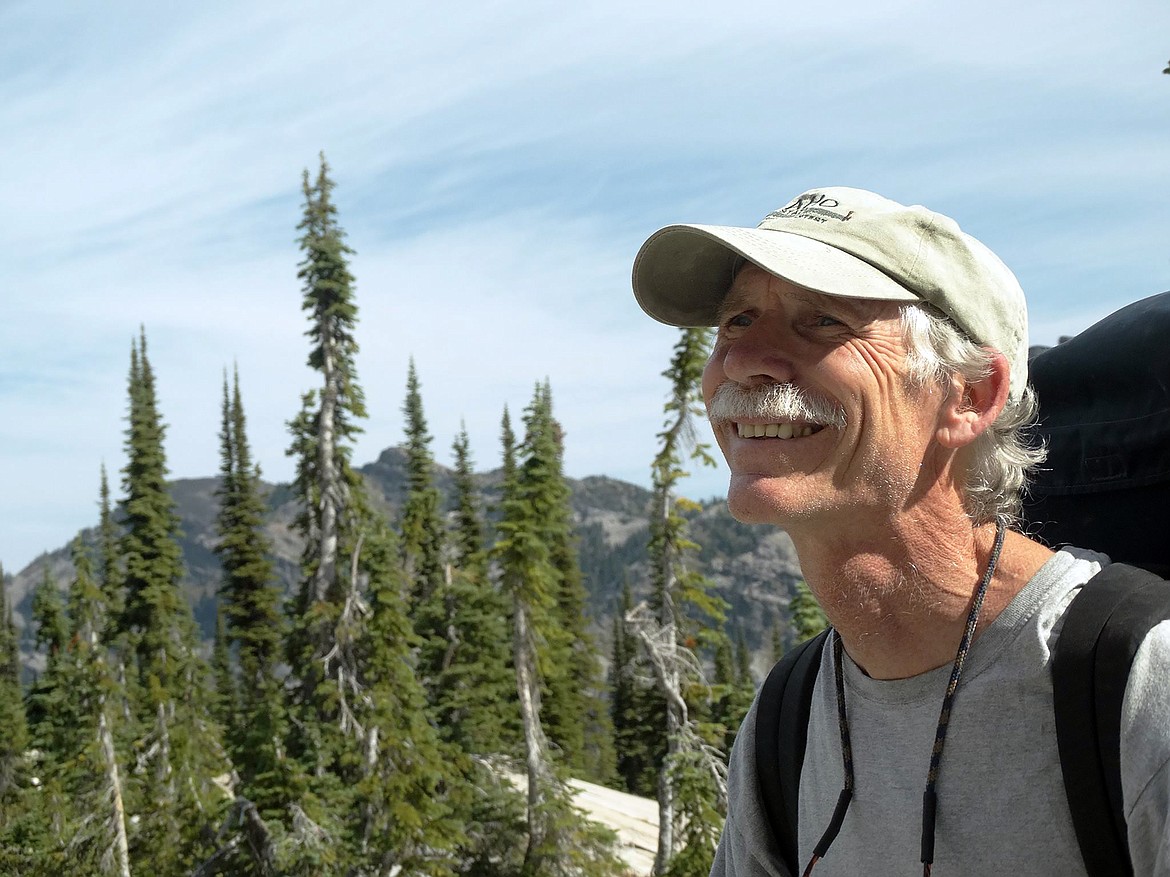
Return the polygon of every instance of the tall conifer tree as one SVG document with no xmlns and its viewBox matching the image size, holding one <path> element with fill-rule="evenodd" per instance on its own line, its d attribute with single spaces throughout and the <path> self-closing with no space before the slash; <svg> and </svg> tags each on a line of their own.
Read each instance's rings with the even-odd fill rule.
<svg viewBox="0 0 1170 877">
<path fill-rule="evenodd" d="M 446 633 L 436 639 L 443 649 L 436 666 L 433 700 L 435 721 L 442 734 L 470 754 L 487 755 L 499 753 L 518 754 L 520 746 L 519 712 L 513 675 L 509 667 L 507 600 L 490 580 L 485 543 L 484 526 L 472 470 L 469 441 L 464 427 L 454 441 L 454 527 L 450 535 L 450 554 L 445 565 L 442 607 Z"/>
<path fill-rule="evenodd" d="M 112 634 L 121 620 L 121 614 L 124 608 L 124 584 L 121 570 L 119 546 L 119 531 L 113 512 L 106 468 L 103 463 L 100 469 L 100 483 L 99 506 L 100 512 L 98 532 L 98 566 L 97 573 L 105 598 L 107 633 Z M 113 638 L 108 636 L 104 638 L 108 641 Z"/>
<path fill-rule="evenodd" d="M 20 844 L 13 849 L 9 840 L 0 849 L 0 864 L 10 873 L 46 875 L 65 867 L 65 850 L 74 816 L 63 781 L 63 767 L 68 749 L 74 738 L 74 720 L 69 694 L 72 682 L 65 650 L 68 639 L 67 620 L 59 587 L 46 566 L 41 582 L 34 589 L 31 609 L 35 646 L 44 661 L 44 670 L 36 678 L 28 694 L 26 706 L 30 746 L 22 753 L 27 769 L 27 784 L 17 796 L 8 819 L 7 834 Z"/>
<path fill-rule="evenodd" d="M 652 466 L 654 496 L 650 526 L 651 606 L 656 617 L 637 609 L 630 617 L 666 704 L 666 754 L 658 782 L 659 834 L 654 873 L 701 877 L 710 871 L 726 789 L 720 783 L 721 754 L 711 748 L 699 733 L 687 695 L 694 692 L 695 646 L 712 639 L 711 630 L 723 621 L 723 603 L 707 592 L 707 582 L 686 563 L 686 556 L 698 547 L 688 538 L 686 518 L 680 513 L 688 504 L 676 494 L 677 483 L 686 475 L 685 460 L 713 463 L 704 445 L 695 441 L 693 421 L 699 410 L 699 385 L 709 343 L 709 329 L 683 329 L 675 346 L 670 366 L 663 374 L 670 383 L 664 428 L 659 434 L 660 448 Z M 710 695 L 700 685 L 698 692 L 705 701 Z"/>
<path fill-rule="evenodd" d="M 239 720 L 228 724 L 227 741 L 241 781 L 240 793 L 264 810 L 286 806 L 291 795 L 283 761 L 283 740 L 288 732 L 279 665 L 285 625 L 281 607 L 281 596 L 271 557 L 271 546 L 264 529 L 265 509 L 259 466 L 253 462 L 240 390 L 238 371 L 234 371 L 230 392 L 225 375 L 220 436 L 221 462 L 217 528 L 220 540 L 216 547 L 224 571 L 220 594 L 225 629 L 224 646 L 235 646 L 238 669 L 234 691 Z"/>
<path fill-rule="evenodd" d="M 305 541 L 301 584 L 296 597 L 287 654 L 296 683 L 295 750 L 309 774 L 323 779 L 340 757 L 331 727 L 343 727 L 354 687 L 360 685 L 353 659 L 353 638 L 360 635 L 359 586 L 349 562 L 360 550 L 360 481 L 350 464 L 353 440 L 361 433 L 360 421 L 366 417 L 364 394 L 357 378 L 357 308 L 348 258 L 353 253 L 338 222 L 332 195 L 334 184 L 323 155 L 315 180 L 305 171 L 303 177 L 304 212 L 299 226 L 302 257 L 298 272 L 303 292 L 302 310 L 308 315 L 310 348 L 308 365 L 320 374 L 321 386 L 304 394 L 301 413 L 289 424 L 294 439 L 288 453 L 296 458 L 296 490 L 303 506 L 297 524 Z"/>
<path fill-rule="evenodd" d="M 44 655 L 45 669 L 37 677 L 29 692 L 27 713 L 33 745 L 52 762 L 64 760 L 69 752 L 77 716 L 73 712 L 70 691 L 73 682 L 65 649 L 69 640 L 68 621 L 60 588 L 46 565 L 40 582 L 33 591 L 31 607 L 36 649 Z"/>
<path fill-rule="evenodd" d="M 124 469 L 123 534 L 120 545 L 124 566 L 125 603 L 120 624 L 135 668 L 129 675 L 135 684 L 139 733 L 136 747 L 143 755 L 131 789 L 141 821 L 132 842 L 131 857 L 158 875 L 180 874 L 204 856 L 208 825 L 218 820 L 223 796 L 212 780 L 227 768 L 218 726 L 210 719 L 209 667 L 198 651 L 192 610 L 179 588 L 184 568 L 178 538 L 178 518 L 166 482 L 165 431 L 157 403 L 155 382 L 143 331 L 131 352 L 128 428 L 126 434 L 127 463 Z"/>
<path fill-rule="evenodd" d="M 528 836 L 523 865 L 525 875 L 560 874 L 564 855 L 573 850 L 575 870 L 604 873 L 612 867 L 611 851 L 571 803 L 571 795 L 556 764 L 542 721 L 542 676 L 551 670 L 550 654 L 540 648 L 555 625 L 559 576 L 553 563 L 548 528 L 556 493 L 549 488 L 557 454 L 532 452 L 537 435 L 543 443 L 550 436 L 533 430 L 545 410 L 540 387 L 526 413 L 527 435 L 520 462 L 507 409 L 502 422 L 503 465 L 502 514 L 494 551 L 499 563 L 502 588 L 512 601 L 513 661 L 525 741 Z"/>
<path fill-rule="evenodd" d="M 104 637 L 109 629 L 107 596 L 96 576 L 87 550 L 79 536 L 71 547 L 75 574 L 69 590 L 68 609 L 70 637 L 69 655 L 72 681 L 70 713 L 76 717 L 75 734 L 65 764 L 64 786 L 76 816 L 69 844 L 69 858 L 80 870 L 87 862 L 92 872 L 129 877 L 130 867 L 128 837 L 123 788 L 125 772 L 115 749 L 115 708 L 123 696 L 108 661 L 108 650 Z"/>
<path fill-rule="evenodd" d="M 420 607 L 426 604 L 443 582 L 443 554 L 444 530 L 440 514 L 440 495 L 433 478 L 434 459 L 429 446 L 431 441 L 424 413 L 419 380 L 412 357 L 408 365 L 407 390 L 402 410 L 405 421 L 407 459 L 407 493 L 401 516 L 401 550 L 404 568 L 408 577 L 413 603 Z"/>
<path fill-rule="evenodd" d="M 407 491 L 401 514 L 400 529 L 401 564 L 406 577 L 411 620 L 415 631 L 421 639 L 418 669 L 430 703 L 435 704 L 443 695 L 439 679 L 456 645 L 456 633 L 453 626 L 455 609 L 450 566 L 444 567 L 444 526 L 440 516 L 440 495 L 433 478 L 434 460 L 429 446 L 431 441 L 424 413 L 419 380 L 412 357 L 408 367 L 406 395 L 402 409 L 405 423 Z"/>
<path fill-rule="evenodd" d="M 569 488 L 563 473 L 563 430 L 554 417 L 550 384 L 546 381 L 537 385 L 531 403 L 524 413 L 525 432 L 519 476 L 524 494 L 538 514 L 533 520 L 536 536 L 548 549 L 549 603 L 546 611 L 533 619 L 544 646 L 541 661 L 544 700 L 542 715 L 550 739 L 560 749 L 567 765 L 585 778 L 600 782 L 611 781 L 614 774 L 612 727 L 600 694 L 601 674 L 599 657 L 588 625 L 587 598 L 576 550 Z"/>
<path fill-rule="evenodd" d="M 367 413 L 355 366 L 357 309 L 347 258 L 349 254 L 332 199 L 333 184 L 323 156 L 314 182 L 306 171 L 303 182 L 305 205 L 301 229 L 303 308 L 309 315 L 310 366 L 322 376 L 321 388 L 304 395 L 301 413 L 290 423 L 297 466 L 296 489 L 304 509 L 297 524 L 307 543 L 287 653 L 296 685 L 291 753 L 304 767 L 305 784 L 287 848 L 300 850 L 299 860 L 283 871 L 301 873 L 389 873 L 400 867 L 443 870 L 449 861 L 450 837 L 444 826 L 454 781 L 438 751 L 433 729 L 414 712 L 425 700 L 412 670 L 414 641 L 402 601 L 402 580 L 392 533 L 369 503 L 360 476 L 350 466 L 352 444 Z M 387 798 L 388 789 L 411 789 L 403 798 Z M 422 864 L 420 849 L 431 856 Z"/>
</svg>

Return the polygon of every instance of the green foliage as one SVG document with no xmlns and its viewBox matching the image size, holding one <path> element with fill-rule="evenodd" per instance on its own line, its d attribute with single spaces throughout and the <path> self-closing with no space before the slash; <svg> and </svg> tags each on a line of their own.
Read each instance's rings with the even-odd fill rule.
<svg viewBox="0 0 1170 877">
<path fill-rule="evenodd" d="M 802 642 L 818 634 L 828 626 L 827 620 L 821 608 L 811 593 L 806 583 L 802 580 L 797 582 L 795 588 L 796 592 L 789 605 L 791 624 L 797 643 Z"/>
<path fill-rule="evenodd" d="M 124 531 L 120 544 L 125 573 L 125 603 L 118 629 L 119 653 L 129 659 L 128 678 L 135 723 L 133 744 L 137 769 L 127 773 L 127 808 L 141 815 L 137 831 L 131 839 L 131 858 L 158 875 L 179 874 L 204 857 L 211 825 L 218 823 L 225 799 L 213 780 L 227 769 L 218 725 L 211 719 L 210 670 L 197 649 L 192 612 L 181 591 L 182 557 L 177 539 L 178 521 L 166 481 L 167 469 L 163 441 L 165 432 L 157 406 L 155 383 L 143 332 L 131 351 L 128 428 L 126 434 L 127 463 L 122 473 L 126 497 L 122 503 Z"/>
<path fill-rule="evenodd" d="M 781 659 L 785 653 L 784 640 L 783 636 L 784 630 L 782 622 L 778 612 L 774 618 L 771 633 L 771 647 L 769 656 L 770 660 L 773 665 Z"/>
<path fill-rule="evenodd" d="M 357 309 L 347 258 L 352 252 L 338 223 L 328 166 L 322 154 L 318 174 L 312 183 L 306 169 L 302 183 L 304 202 L 299 243 L 303 256 L 298 272 L 303 292 L 302 308 L 309 316 L 310 366 L 320 374 L 322 385 L 302 395 L 302 409 L 289 425 L 293 441 L 287 453 L 297 460 L 294 490 L 302 509 L 294 525 L 304 541 L 301 584 L 297 591 L 285 650 L 293 678 L 292 730 L 289 749 L 307 776 L 325 780 L 324 773 L 336 767 L 344 747 L 329 726 L 340 724 L 343 702 L 339 688 L 356 680 L 357 667 L 353 666 L 353 644 L 361 634 L 361 619 L 352 612 L 343 618 L 343 609 L 358 597 L 353 559 L 360 556 L 360 539 L 364 516 L 368 514 L 359 475 L 351 468 L 352 442 L 361 431 L 359 421 L 366 416 L 364 396 L 355 372 Z M 338 660 L 331 662 L 332 673 L 325 670 L 329 654 Z"/>
<path fill-rule="evenodd" d="M 725 803 L 721 799 L 711 771 L 711 758 L 701 747 L 681 746 L 669 763 L 675 799 L 675 815 L 676 853 L 670 858 L 664 873 L 670 877 L 707 877 L 710 873 L 724 818 Z"/>
<path fill-rule="evenodd" d="M 711 330 L 703 329 L 683 329 L 675 346 L 670 366 L 663 373 L 670 383 L 670 393 L 664 408 L 666 419 L 663 431 L 659 433 L 660 447 L 652 465 L 654 504 L 650 527 L 651 594 L 654 607 L 659 611 L 664 622 L 676 625 L 682 641 L 705 639 L 702 617 L 717 625 L 722 622 L 725 611 L 724 602 L 709 593 L 708 583 L 687 564 L 687 557 L 700 549 L 688 536 L 688 521 L 682 512 L 698 510 L 695 504 L 676 496 L 677 484 L 688 474 L 683 464 L 687 459 L 705 465 L 715 465 L 706 445 L 696 440 L 694 420 L 701 412 L 699 387 Z"/>
<path fill-rule="evenodd" d="M 98 574 L 105 597 L 107 626 L 104 639 L 111 643 L 116 638 L 114 634 L 124 611 L 125 605 L 124 584 L 119 551 L 119 528 L 114 518 L 106 469 L 103 463 L 100 470 L 100 515 L 98 531 Z"/>
<path fill-rule="evenodd" d="M 68 752 L 71 748 L 77 717 L 71 695 L 73 680 L 72 667 L 65 650 L 70 638 L 64 603 L 59 587 L 46 569 L 42 580 L 33 592 L 32 609 L 36 648 L 45 655 L 45 669 L 36 679 L 28 695 L 27 716 L 32 746 L 53 754 Z"/>
<path fill-rule="evenodd" d="M 221 460 L 217 529 L 220 539 L 216 547 L 223 571 L 217 620 L 223 623 L 223 632 L 217 632 L 215 669 L 228 749 L 232 756 L 240 781 L 239 793 L 255 803 L 263 813 L 287 804 L 291 797 L 283 756 L 283 741 L 288 731 L 279 664 L 286 624 L 281 609 L 281 595 L 271 560 L 271 546 L 264 530 L 265 506 L 258 467 L 252 460 L 238 375 L 235 371 L 230 392 L 225 375 L 220 436 Z M 234 645 L 239 672 L 234 672 L 229 655 Z"/>
<path fill-rule="evenodd" d="M 445 750 L 426 717 L 424 694 L 411 669 L 411 647 L 416 643 L 401 602 L 403 586 L 393 539 L 387 527 L 374 520 L 366 532 L 364 567 L 369 577 L 369 624 L 359 645 L 367 698 L 356 719 L 364 731 L 364 760 L 356 790 L 355 805 L 361 815 L 360 847 L 364 861 L 378 873 L 403 871 L 440 877 L 452 873 L 454 862 L 451 852 L 458 841 L 456 814 L 459 790 L 450 751 Z"/>
<path fill-rule="evenodd" d="M 587 601 L 573 536 L 569 488 L 563 473 L 563 433 L 553 414 L 551 388 L 547 381 L 536 386 L 531 404 L 524 410 L 525 436 L 520 450 L 512 505 L 505 504 L 505 521 L 500 524 L 501 542 L 527 551 L 524 599 L 530 607 L 533 628 L 543 646 L 538 651 L 538 667 L 542 684 L 542 717 L 549 739 L 559 748 L 566 764 L 584 778 L 602 782 L 611 781 L 615 767 L 609 716 L 600 696 L 601 670 L 596 647 L 588 628 Z"/>
<path fill-rule="evenodd" d="M 14 622 L 12 606 L 9 601 L 2 568 L 0 568 L 0 728 L 4 729 L 0 737 L 0 832 L 6 831 L 19 791 L 24 753 L 28 743 L 28 733 L 20 680 L 21 672 L 17 629 Z"/>
<path fill-rule="evenodd" d="M 639 662 L 638 645 L 626 630 L 625 619 L 633 605 L 630 589 L 628 583 L 623 586 L 619 610 L 613 621 L 613 647 L 609 671 L 610 713 L 613 728 L 617 775 L 627 792 L 647 797 L 656 796 L 658 773 L 666 753 L 666 740 L 661 731 L 666 725 L 665 700 L 656 686 L 650 680 L 651 671 Z"/>
<path fill-rule="evenodd" d="M 735 646 L 736 672 L 735 682 L 740 686 L 754 691 L 755 683 L 751 665 L 751 653 L 742 627 L 737 627 Z"/>
<path fill-rule="evenodd" d="M 454 528 L 450 535 L 454 557 L 447 567 L 450 576 L 442 582 L 430 607 L 441 611 L 441 625 L 436 617 L 428 626 L 432 639 L 429 646 L 433 683 L 430 696 L 436 724 L 444 738 L 470 754 L 519 753 L 521 741 L 515 679 L 509 667 L 508 601 L 494 585 L 489 576 L 482 521 L 473 479 L 468 437 L 463 429 L 454 442 L 455 466 Z"/>
<path fill-rule="evenodd" d="M 552 435 L 551 401 L 546 386 L 538 386 L 532 403 L 525 413 L 526 433 L 524 445 L 517 449 L 508 411 L 504 412 L 502 424 L 503 465 L 502 512 L 494 553 L 499 563 L 502 588 L 513 600 L 513 659 L 525 728 L 528 802 L 527 807 L 528 838 L 520 874 L 533 877 L 549 875 L 598 875 L 615 873 L 618 864 L 612 853 L 612 835 L 589 823 L 571 803 L 571 794 L 553 763 L 543 728 L 542 695 L 551 688 L 547 679 L 553 662 L 566 656 L 553 645 L 560 634 L 557 625 L 558 590 L 561 579 L 550 548 L 557 540 L 556 528 L 549 525 L 564 521 L 556 504 L 562 500 L 559 451 Z"/>
<path fill-rule="evenodd" d="M 126 495 L 122 503 L 124 530 L 120 549 L 124 560 L 126 601 L 120 626 L 136 656 L 140 682 L 145 689 L 153 676 L 165 694 L 177 689 L 195 640 L 190 610 L 178 589 L 183 572 L 181 550 L 177 542 L 178 520 L 166 483 L 167 469 L 163 445 L 165 430 L 157 406 L 154 374 L 147 355 L 145 332 L 141 332 L 137 346 L 132 344 L 129 383 L 129 423 L 126 435 L 127 464 L 123 470 L 123 485 Z"/>
<path fill-rule="evenodd" d="M 360 477 L 351 467 L 352 443 L 366 410 L 355 370 L 357 309 L 346 259 L 349 254 L 331 199 L 333 185 L 323 156 L 315 184 L 305 173 L 301 276 L 312 345 L 308 364 L 321 375 L 321 387 L 303 395 L 301 412 L 290 424 L 297 474 L 294 489 L 303 507 L 296 525 L 306 544 L 302 560 L 303 579 L 296 598 L 286 652 L 292 672 L 289 745 L 291 822 L 273 828 L 279 873 L 421 873 L 439 876 L 452 872 L 459 819 L 468 799 L 456 759 L 445 749 L 427 719 L 424 694 L 416 675 L 415 655 L 420 644 L 407 617 L 404 595 L 407 590 L 399 547 L 384 519 L 371 507 Z"/>
<path fill-rule="evenodd" d="M 669 366 L 663 373 L 670 385 L 664 428 L 659 434 L 660 446 L 652 465 L 653 491 L 649 543 L 651 605 L 657 616 L 658 634 L 645 640 L 667 640 L 658 654 L 648 654 L 665 704 L 665 721 L 657 733 L 666 742 L 658 789 L 660 820 L 673 819 L 676 828 L 669 842 L 661 836 L 655 864 L 655 874 L 696 874 L 709 868 L 713 847 L 708 837 L 719 823 L 724 804 L 712 772 L 720 769 L 723 757 L 703 740 L 696 720 L 691 714 L 707 706 L 712 694 L 699 682 L 686 680 L 687 667 L 698 665 L 692 654 L 700 645 L 718 643 L 727 605 L 709 591 L 709 583 L 687 562 L 700 548 L 688 537 L 688 522 L 682 511 L 698 509 L 675 495 L 678 482 L 686 476 L 685 461 L 714 464 L 706 446 L 696 440 L 693 421 L 701 411 L 700 383 L 711 331 L 705 329 L 682 329 Z"/>
<path fill-rule="evenodd" d="M 544 832 L 538 843 L 529 848 L 529 853 L 521 872 L 521 877 L 617 877 L 627 870 L 614 853 L 616 838 L 614 832 L 587 819 L 584 813 L 571 802 L 571 792 L 567 786 L 557 783 L 543 795 L 538 809 L 537 818 L 544 827 Z"/>
<path fill-rule="evenodd" d="M 119 696 L 118 687 L 108 667 L 102 636 L 107 627 L 105 594 L 95 576 L 88 553 L 79 537 L 71 547 L 75 575 L 69 587 L 67 613 L 54 583 L 46 577 L 37 595 L 38 639 L 46 651 L 46 669 L 29 695 L 34 732 L 19 745 L 32 744 L 18 759 L 15 784 L 8 791 L 5 809 L 13 818 L 0 817 L 0 873 L 47 874 L 56 869 L 70 873 L 111 874 L 119 836 L 124 824 L 117 806 L 121 794 L 107 702 Z"/>
<path fill-rule="evenodd" d="M 216 604 L 216 626 L 212 649 L 211 668 L 214 683 L 213 714 L 218 722 L 229 732 L 240 721 L 238 697 L 235 678 L 230 655 L 230 649 L 222 605 Z"/>
<path fill-rule="evenodd" d="M 404 567 L 409 580 L 410 593 L 415 604 L 421 606 L 426 604 L 443 583 L 443 554 L 444 528 L 439 515 L 440 495 L 433 482 L 434 461 L 429 446 L 431 439 L 427 429 L 417 372 L 412 358 L 409 363 L 406 396 L 402 410 L 405 421 L 407 460 L 407 493 L 401 516 L 401 549 Z"/>
<path fill-rule="evenodd" d="M 355 332 L 358 312 L 354 292 L 354 278 L 348 267 L 348 258 L 354 252 L 345 242 L 345 234 L 337 220 L 337 209 L 331 197 L 335 184 L 329 175 L 329 167 L 322 152 L 317 176 L 311 184 L 308 169 L 303 172 L 302 189 L 304 200 L 303 216 L 298 228 L 302 233 L 298 241 L 303 257 L 297 269 L 303 292 L 302 309 L 309 315 L 311 326 L 305 333 L 311 342 L 308 365 L 325 377 L 324 393 L 337 408 L 333 427 L 336 431 L 340 454 L 347 454 L 346 444 L 362 431 L 355 421 L 366 417 L 364 394 L 357 381 L 355 359 L 358 349 Z"/>
<path fill-rule="evenodd" d="M 731 640 L 724 634 L 720 635 L 715 649 L 713 685 L 711 691 L 712 701 L 710 709 L 711 734 L 724 753 L 729 754 L 742 722 L 754 699 L 755 687 L 748 664 L 750 656 L 741 628 L 733 650 Z"/>
</svg>

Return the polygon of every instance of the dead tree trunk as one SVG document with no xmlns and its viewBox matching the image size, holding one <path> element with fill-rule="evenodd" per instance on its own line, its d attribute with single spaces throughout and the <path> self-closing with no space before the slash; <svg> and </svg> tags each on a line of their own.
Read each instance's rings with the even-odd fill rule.
<svg viewBox="0 0 1170 877">
<path fill-rule="evenodd" d="M 121 784 L 112 734 L 107 719 L 104 697 L 99 705 L 99 742 L 105 764 L 106 777 L 110 790 L 113 810 L 111 820 L 114 833 L 114 840 L 111 850 L 119 877 L 131 877 L 125 821 L 125 815 Z"/>
<path fill-rule="evenodd" d="M 518 593 L 513 596 L 513 647 L 516 678 L 525 742 L 527 781 L 527 806 L 528 840 L 525 856 L 526 870 L 545 840 L 545 828 L 541 806 L 550 784 L 551 772 L 548 760 L 548 744 L 540 721 L 540 695 L 536 664 L 535 648 L 529 624 L 528 608 Z"/>
<path fill-rule="evenodd" d="M 322 370 L 324 378 L 317 428 L 317 457 L 320 494 L 319 499 L 318 564 L 314 574 L 313 595 L 316 601 L 326 601 L 337 577 L 338 529 L 339 511 L 343 498 L 343 488 L 336 460 L 336 411 L 338 399 L 338 379 L 330 325 L 322 325 L 319 331 L 322 341 Z"/>
<path fill-rule="evenodd" d="M 677 642 L 674 623 L 663 624 L 658 621 L 645 603 L 640 603 L 627 614 L 626 623 L 641 646 L 652 668 L 656 684 L 666 703 L 667 753 L 659 775 L 657 791 L 659 811 L 658 845 L 653 873 L 658 876 L 665 872 L 674 853 L 675 791 L 671 768 L 678 756 L 681 738 L 689 724 L 688 708 L 682 694 L 682 678 L 698 671 L 697 659 L 691 651 Z"/>
</svg>

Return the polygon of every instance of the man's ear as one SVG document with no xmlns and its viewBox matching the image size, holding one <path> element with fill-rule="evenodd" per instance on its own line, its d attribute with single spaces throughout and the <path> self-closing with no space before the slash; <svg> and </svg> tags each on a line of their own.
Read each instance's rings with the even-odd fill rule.
<svg viewBox="0 0 1170 877">
<path fill-rule="evenodd" d="M 941 408 L 936 437 L 944 447 L 957 449 L 968 445 L 993 424 L 1007 403 L 1010 378 L 1010 367 L 1003 353 L 995 352 L 990 360 L 988 375 L 976 381 L 967 381 L 958 373 L 951 378 L 949 395 Z"/>
</svg>

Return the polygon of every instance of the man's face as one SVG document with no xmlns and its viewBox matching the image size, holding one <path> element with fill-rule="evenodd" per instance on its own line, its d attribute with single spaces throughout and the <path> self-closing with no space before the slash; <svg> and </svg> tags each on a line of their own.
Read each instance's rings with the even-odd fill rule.
<svg viewBox="0 0 1170 877">
<path fill-rule="evenodd" d="M 835 516 L 846 526 L 860 523 L 864 514 L 888 515 L 912 502 L 934 434 L 942 393 L 936 388 L 913 388 L 907 376 L 906 347 L 897 303 L 823 296 L 795 286 L 751 264 L 739 272 L 724 303 L 714 349 L 704 371 L 703 390 L 714 432 L 731 470 L 728 502 L 733 515 L 742 521 L 787 524 Z M 791 385 L 787 393 L 801 399 L 781 399 L 778 407 L 765 409 L 752 400 L 775 385 Z"/>
</svg>

